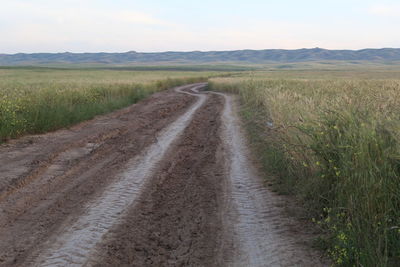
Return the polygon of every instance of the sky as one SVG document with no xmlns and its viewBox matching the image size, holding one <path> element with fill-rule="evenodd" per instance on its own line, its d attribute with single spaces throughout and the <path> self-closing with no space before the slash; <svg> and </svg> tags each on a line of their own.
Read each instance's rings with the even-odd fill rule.
<svg viewBox="0 0 400 267">
<path fill-rule="evenodd" d="M 73 52 L 124 52 L 128 51 L 149 52 L 172 51 L 209 51 L 251 49 L 291 49 L 319 47 L 329 49 L 360 49 L 367 48 L 400 47 L 400 0 L 240 0 L 149 0 L 145 1 L 123 0 L 0 0 L 0 53 Z"/>
</svg>

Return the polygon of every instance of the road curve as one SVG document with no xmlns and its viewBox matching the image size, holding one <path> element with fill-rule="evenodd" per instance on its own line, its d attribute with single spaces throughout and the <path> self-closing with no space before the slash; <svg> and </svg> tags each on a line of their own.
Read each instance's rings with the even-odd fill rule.
<svg viewBox="0 0 400 267">
<path fill-rule="evenodd" d="M 65 130 L 38 136 L 31 136 L 0 146 L 0 249 L 0 266 L 207 266 L 323 266 L 328 264 L 308 245 L 312 235 L 298 227 L 298 222 L 283 212 L 284 199 L 265 188 L 251 159 L 237 114 L 236 98 L 226 94 L 202 91 L 206 84 L 193 84 L 155 94 L 148 99 L 130 107 Z"/>
</svg>

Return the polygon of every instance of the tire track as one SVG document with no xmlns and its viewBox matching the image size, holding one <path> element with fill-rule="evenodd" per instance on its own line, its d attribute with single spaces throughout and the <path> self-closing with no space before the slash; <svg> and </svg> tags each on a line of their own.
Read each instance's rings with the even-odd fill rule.
<svg viewBox="0 0 400 267">
<path fill-rule="evenodd" d="M 123 213 L 125 209 L 133 203 L 139 194 L 141 188 L 144 183 L 151 175 L 154 168 L 163 157 L 168 148 L 179 136 L 186 127 L 195 113 L 205 101 L 206 95 L 196 95 L 199 99 L 188 111 L 159 134 L 157 141 L 144 151 L 144 153 L 136 157 L 128 163 L 126 171 L 122 173 L 117 182 L 106 188 L 103 195 L 86 206 L 87 213 L 82 216 L 62 234 L 54 240 L 50 240 L 46 243 L 48 248 L 35 259 L 32 265 L 37 266 L 82 266 L 88 259 L 93 249 L 110 227 L 116 223 Z M 191 86 L 189 86 L 176 89 L 180 92 L 186 93 L 183 90 Z M 203 87 L 204 83 L 196 86 Z"/>
<path fill-rule="evenodd" d="M 173 89 L 157 93 L 138 103 L 124 109 L 105 115 L 100 116 L 70 128 L 38 136 L 27 136 L 0 146 L 0 184 L 7 186 L 12 178 L 21 181 L 32 172 L 36 173 L 37 167 L 43 167 L 44 172 L 13 192 L 0 202 L 0 266 L 27 266 L 27 262 L 42 249 L 45 242 L 54 236 L 62 234 L 62 227 L 73 223 L 80 215 L 85 213 L 86 204 L 101 195 L 106 187 L 116 181 L 118 173 L 126 168 L 127 162 L 144 151 L 149 146 L 156 141 L 156 136 L 164 129 L 188 110 L 198 98 L 176 92 Z"/>
<path fill-rule="evenodd" d="M 103 240 L 98 249 L 99 254 L 87 266 L 102 266 L 220 266 L 225 261 L 221 251 L 221 233 L 222 219 L 220 215 L 222 191 L 224 178 L 224 159 L 221 152 L 220 127 L 224 98 L 210 94 L 203 106 L 195 115 L 179 139 L 168 151 L 152 177 L 146 184 L 136 204 L 131 207 L 119 224 L 112 228 Z"/>
<path fill-rule="evenodd" d="M 228 266 L 324 266 L 320 259 L 320 255 L 300 242 L 308 237 L 300 233 L 293 234 L 290 228 L 294 221 L 284 215 L 282 211 L 282 200 L 266 188 L 249 159 L 249 154 L 239 122 L 236 116 L 234 98 L 227 94 L 215 93 L 225 97 L 225 107 L 222 115 L 223 127 L 223 138 L 226 150 L 226 159 L 228 174 L 227 200 L 229 204 L 226 216 L 233 223 L 234 241 L 237 246 L 237 250 Z"/>
</svg>

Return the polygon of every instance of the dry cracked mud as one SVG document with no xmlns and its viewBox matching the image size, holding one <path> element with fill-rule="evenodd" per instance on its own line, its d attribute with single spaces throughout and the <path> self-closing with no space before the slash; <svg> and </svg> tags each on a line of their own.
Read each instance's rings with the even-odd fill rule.
<svg viewBox="0 0 400 267">
<path fill-rule="evenodd" d="M 265 188 L 251 160 L 237 114 L 237 103 L 232 95 L 202 91 L 206 84 L 193 84 L 161 92 L 125 109 L 91 120 L 70 128 L 43 135 L 25 137 L 0 146 L 0 266 L 326 266 L 327 262 L 310 245 L 312 234 L 284 212 L 284 199 Z"/>
</svg>

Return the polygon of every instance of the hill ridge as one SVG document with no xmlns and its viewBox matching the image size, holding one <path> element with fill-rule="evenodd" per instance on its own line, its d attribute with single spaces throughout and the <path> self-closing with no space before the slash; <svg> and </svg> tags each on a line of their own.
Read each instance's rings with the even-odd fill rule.
<svg viewBox="0 0 400 267">
<path fill-rule="evenodd" d="M 148 63 L 164 62 L 185 63 L 201 63 L 224 62 L 251 63 L 284 62 L 296 62 L 319 61 L 331 60 L 336 61 L 400 61 L 400 48 L 389 48 L 350 50 L 332 50 L 320 48 L 303 48 L 294 50 L 280 49 L 276 49 L 254 50 L 250 49 L 225 51 L 201 51 L 181 52 L 177 51 L 157 52 L 141 52 L 131 51 L 119 53 L 96 52 L 74 53 L 69 52 L 53 53 L 28 53 L 6 54 L 0 54 L 0 65 L 51 64 L 64 63 L 77 64 L 84 63 L 117 64 Z"/>
</svg>

